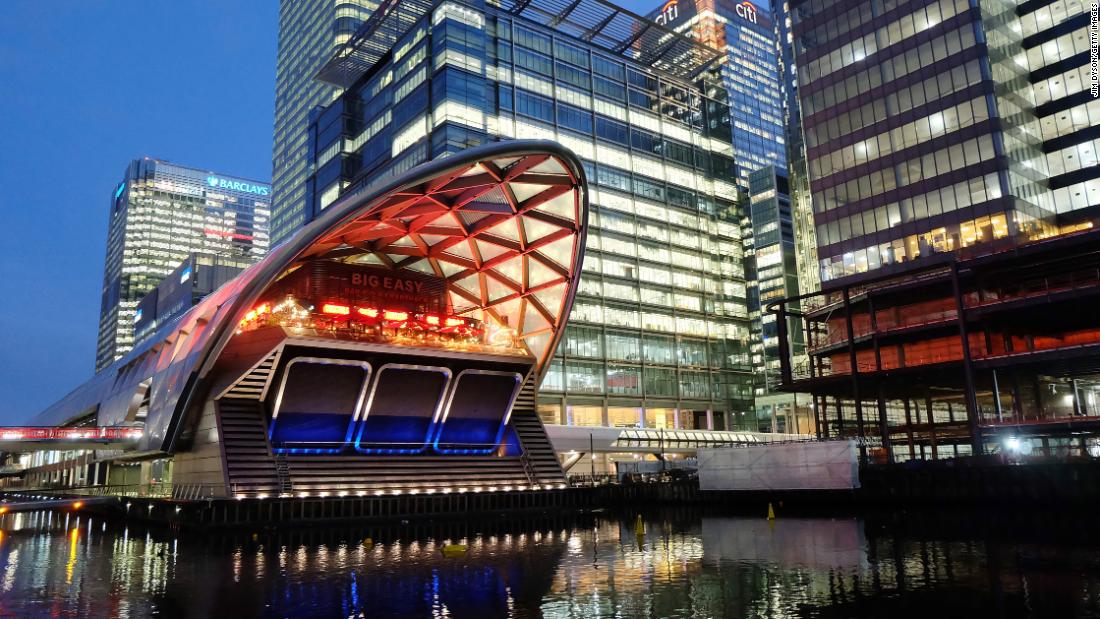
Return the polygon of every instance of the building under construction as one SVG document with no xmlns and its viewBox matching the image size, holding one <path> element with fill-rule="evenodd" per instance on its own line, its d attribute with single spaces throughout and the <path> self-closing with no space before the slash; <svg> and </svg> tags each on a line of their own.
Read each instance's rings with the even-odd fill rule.
<svg viewBox="0 0 1100 619">
<path fill-rule="evenodd" d="M 788 390 L 813 393 L 815 431 L 820 438 L 861 437 L 866 454 L 880 461 L 947 458 L 975 454 L 1000 454 L 1013 459 L 1100 456 L 1100 312 L 1095 311 L 1100 295 L 1100 231 L 1085 226 L 1072 233 L 994 250 L 983 246 L 984 254 L 947 254 L 905 274 L 853 282 L 817 294 L 787 299 L 769 306 L 779 319 L 783 385 Z M 792 362 L 790 333 L 784 328 L 790 315 L 803 321 L 809 355 L 803 362 Z"/>
</svg>

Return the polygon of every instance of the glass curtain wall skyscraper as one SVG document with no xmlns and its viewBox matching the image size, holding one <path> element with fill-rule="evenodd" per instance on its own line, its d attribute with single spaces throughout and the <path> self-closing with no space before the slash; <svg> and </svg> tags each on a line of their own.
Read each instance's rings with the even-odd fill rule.
<svg viewBox="0 0 1100 619">
<path fill-rule="evenodd" d="M 747 0 L 737 3 L 730 0 L 669 0 L 649 16 L 659 23 L 723 52 L 720 64 L 721 84 L 728 93 L 733 131 L 733 141 L 740 185 L 747 190 L 749 173 L 772 164 L 784 170 L 787 166 L 784 123 L 784 91 L 782 87 L 777 33 L 770 8 L 757 6 Z"/>
<path fill-rule="evenodd" d="M 329 104 L 339 93 L 341 89 L 315 79 L 316 74 L 337 48 L 346 42 L 377 5 L 377 0 L 281 0 L 276 73 L 275 108 L 272 172 L 272 240 L 276 245 L 299 228 L 304 221 L 304 204 L 303 181 L 310 171 L 307 135 L 310 113 L 315 107 Z"/>
<path fill-rule="evenodd" d="M 132 161 L 112 195 L 109 221 L 96 360 L 97 372 L 133 348 L 137 306 L 140 300 L 194 252 L 230 257 L 255 263 L 265 255 L 269 247 L 270 187 L 267 182 L 245 179 L 149 158 Z"/>
<path fill-rule="evenodd" d="M 1097 203 L 1096 166 L 1077 163 L 1094 161 L 1090 132 L 1096 129 L 1095 99 L 1088 100 L 1084 73 L 1088 57 L 1087 10 L 1083 2 L 1010 2 L 998 0 L 942 0 L 914 5 L 892 0 L 848 2 L 805 0 L 792 2 L 793 29 L 822 275 L 825 283 L 893 273 L 938 254 L 989 250 L 1055 234 L 1074 224 L 1071 212 Z M 1069 169 L 1050 168 L 1056 152 L 1071 155 Z"/>
<path fill-rule="evenodd" d="M 349 88 L 310 125 L 316 169 L 305 189 L 312 217 L 343 195 L 427 161 L 484 142 L 518 137 L 557 140 L 584 159 L 592 206 L 583 277 L 566 333 L 541 387 L 540 409 L 546 422 L 578 425 L 671 428 L 742 427 L 751 408 L 751 368 L 748 349 L 749 329 L 732 131 L 725 93 L 709 71 L 717 52 L 602 0 L 582 0 L 556 14 L 527 3 L 399 2 L 378 13 L 321 74 Z M 501 293 L 539 284 L 540 273 L 520 271 L 482 283 Z M 495 258 L 476 243 L 449 248 L 476 266 Z M 408 262 L 404 256 L 374 255 L 381 264 Z M 508 230 L 485 231 L 523 243 Z M 464 225 L 476 226 L 475 214 Z"/>
<path fill-rule="evenodd" d="M 784 77 L 790 70 L 778 17 L 767 4 L 726 0 L 667 0 L 651 17 L 677 31 L 722 51 L 720 62 L 721 85 L 729 98 L 739 185 L 745 197 L 740 201 L 747 283 L 748 305 L 752 327 L 752 361 L 755 372 L 754 397 L 759 398 L 769 395 L 767 368 L 769 346 L 774 350 L 776 337 L 774 317 L 763 311 L 766 300 L 781 291 L 797 294 L 800 262 L 796 257 L 795 221 L 790 206 L 791 184 L 788 180 L 788 146 L 785 135 L 792 116 Z M 777 428 L 773 412 L 776 407 L 769 405 L 757 408 L 757 426 L 762 430 Z M 796 134 L 794 161 L 804 167 L 801 139 Z M 805 174 L 796 176 L 798 189 L 805 185 Z M 789 246 L 779 244 L 780 233 L 786 235 Z M 816 260 L 801 260 L 816 269 Z M 788 281 L 796 285 L 789 290 L 784 283 Z M 770 361 L 774 366 L 778 361 L 773 353 Z M 804 191 L 799 197 L 805 202 L 808 194 Z"/>
<path fill-rule="evenodd" d="M 817 256 L 816 230 L 813 217 L 812 198 L 807 167 L 805 143 L 803 135 L 801 106 L 798 94 L 798 82 L 794 51 L 794 42 L 789 0 L 773 5 L 779 55 L 781 89 L 784 95 L 789 192 L 791 202 L 795 236 L 795 251 L 800 294 L 806 294 L 820 290 L 820 271 Z"/>
<path fill-rule="evenodd" d="M 1090 50 L 1090 28 L 1095 36 L 1096 26 L 1091 24 L 1090 3 L 1083 0 L 1041 0 L 1023 3 L 1018 7 L 1021 42 L 1026 60 L 1040 136 L 1042 140 L 1054 209 L 1063 223 L 1072 225 L 1100 208 L 1100 102 L 1097 90 L 1096 62 Z"/>
</svg>

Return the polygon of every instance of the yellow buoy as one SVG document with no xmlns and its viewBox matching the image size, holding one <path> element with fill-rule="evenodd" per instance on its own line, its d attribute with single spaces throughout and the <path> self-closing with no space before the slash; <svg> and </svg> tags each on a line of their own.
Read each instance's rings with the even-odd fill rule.
<svg viewBox="0 0 1100 619">
<path fill-rule="evenodd" d="M 776 516 L 772 505 L 769 501 L 768 505 L 767 516 L 768 521 L 769 520 L 775 520 Z"/>
<path fill-rule="evenodd" d="M 441 551 L 444 556 L 457 556 L 464 555 L 468 549 L 467 545 L 463 544 L 450 544 L 442 546 Z"/>
<path fill-rule="evenodd" d="M 636 517 L 635 526 L 635 534 L 640 536 L 645 534 L 645 527 L 644 523 L 640 514 Z"/>
<path fill-rule="evenodd" d="M 373 539 L 370 537 L 365 537 L 362 543 L 364 547 L 368 547 L 368 548 L 373 546 Z"/>
</svg>

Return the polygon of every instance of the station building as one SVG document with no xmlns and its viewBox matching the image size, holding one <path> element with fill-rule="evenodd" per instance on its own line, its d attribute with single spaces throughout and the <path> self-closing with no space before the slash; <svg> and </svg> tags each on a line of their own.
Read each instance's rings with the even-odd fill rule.
<svg viewBox="0 0 1100 619">
<path fill-rule="evenodd" d="M 9 430 L 0 439 L 50 449 L 58 438 L 90 439 L 83 451 L 70 444 L 59 460 L 32 462 L 26 478 L 33 485 L 107 485 L 115 492 L 158 484 L 177 497 L 256 497 L 485 491 L 558 487 L 565 479 L 535 408 L 538 380 L 546 371 L 574 300 L 587 233 L 587 188 L 581 163 L 568 150 L 549 142 L 513 141 L 473 149 L 418 166 L 367 191 L 349 194 L 285 243 L 180 316 L 159 326 L 153 336 L 31 421 L 33 426 L 56 430 L 53 435 Z M 101 446 L 107 428 L 116 441 Z"/>
</svg>

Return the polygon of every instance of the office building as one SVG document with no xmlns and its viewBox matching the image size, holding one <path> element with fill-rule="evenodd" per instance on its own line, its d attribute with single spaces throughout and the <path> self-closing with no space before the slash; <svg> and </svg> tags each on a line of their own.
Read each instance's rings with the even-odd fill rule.
<svg viewBox="0 0 1100 619">
<path fill-rule="evenodd" d="M 798 81 L 794 50 L 794 40 L 789 0 L 773 5 L 777 36 L 780 82 L 784 100 L 789 192 L 792 205 L 792 215 L 794 223 L 797 271 L 800 293 L 814 292 L 820 289 L 820 270 L 817 254 L 816 232 L 802 124 L 801 105 L 798 96 Z"/>
<path fill-rule="evenodd" d="M 370 15 L 378 4 L 377 0 L 281 0 L 280 5 L 279 31 L 276 72 L 274 131 L 272 162 L 272 242 L 278 245 L 304 223 L 303 181 L 309 172 L 309 159 L 307 133 L 310 113 L 315 107 L 327 105 L 341 90 L 314 78 L 321 67 Z"/>
<path fill-rule="evenodd" d="M 760 7 L 746 0 L 738 3 L 731 0 L 669 0 L 649 16 L 657 22 L 722 52 L 718 61 L 721 78 L 720 84 L 725 90 L 729 99 L 734 151 L 738 169 L 739 184 L 747 189 L 749 173 L 757 169 L 772 165 L 785 169 L 787 165 L 785 130 L 784 94 L 776 26 L 771 9 L 766 6 Z"/>
<path fill-rule="evenodd" d="M 768 165 L 749 174 L 748 215 L 751 229 L 753 281 L 749 284 L 749 309 L 754 337 L 751 344 L 752 363 L 755 372 L 754 391 L 757 430 L 767 432 L 808 433 L 813 431 L 808 413 L 809 397 L 780 392 L 779 326 L 776 321 L 776 315 L 766 310 L 767 305 L 781 299 L 797 296 L 800 292 L 794 217 L 786 171 Z M 801 321 L 792 317 L 787 319 L 786 331 L 791 355 L 796 363 L 803 362 L 804 344 Z"/>
<path fill-rule="evenodd" d="M 531 3 L 403 2 L 360 31 L 320 74 L 348 90 L 315 118 L 310 130 L 317 159 L 305 191 L 313 218 L 346 196 L 428 160 L 456 153 L 479 143 L 523 137 L 553 139 L 579 155 L 590 183 L 592 210 L 584 268 L 568 329 L 548 366 L 538 404 L 547 423 L 592 427 L 719 429 L 751 425 L 752 380 L 735 154 L 724 91 L 709 73 L 718 52 L 602 0 L 586 0 L 555 13 Z M 498 279 L 461 283 L 468 287 L 486 286 L 494 296 L 538 285 L 549 273 L 519 270 Z M 476 266 L 497 261 L 497 253 L 463 245 L 449 250 Z M 507 228 L 485 231 L 519 246 L 527 242 Z M 399 252 L 377 252 L 372 260 L 384 264 L 404 262 Z M 524 201 L 527 194 L 495 196 L 492 201 Z M 472 212 L 461 224 L 477 228 L 481 215 Z M 486 204 L 470 208 L 487 212 L 499 207 Z"/>
<path fill-rule="evenodd" d="M 880 0 L 852 3 L 811 0 L 791 4 L 824 292 L 774 304 L 777 319 L 796 315 L 803 323 L 808 364 L 795 360 L 799 343 L 780 331 L 783 386 L 813 393 L 817 433 L 822 436 L 859 436 L 873 456 L 895 461 L 993 453 L 1011 459 L 1100 455 L 1100 376 L 1095 365 L 1100 327 L 1091 308 L 1100 289 L 1094 252 L 1100 201 L 1100 176 L 1095 153 L 1100 117 L 1089 71 L 1089 11 L 1084 2 L 939 1 L 914 6 Z"/>
<path fill-rule="evenodd" d="M 189 310 L 205 297 L 238 275 L 255 261 L 248 256 L 222 256 L 198 253 L 192 253 L 138 302 L 134 317 L 134 347 L 138 346 L 155 334 L 157 329 Z"/>
<path fill-rule="evenodd" d="M 653 19 L 723 52 L 719 60 L 720 81 L 729 98 L 739 185 L 745 195 L 740 203 L 747 289 L 752 330 L 752 361 L 756 376 L 754 383 L 755 423 L 745 424 L 754 429 L 778 431 L 794 423 L 794 396 L 773 391 L 778 372 L 774 323 L 767 324 L 773 317 L 762 311 L 761 299 L 815 290 L 817 265 L 814 251 L 804 153 L 799 120 L 788 24 L 782 8 L 728 0 L 670 0 L 650 15 Z M 810 287 L 800 289 L 796 282 L 807 279 Z M 778 237 L 781 230 L 784 237 L 782 251 Z M 801 270 L 809 270 L 810 274 L 803 278 Z M 765 348 L 771 352 L 769 365 Z"/>
<path fill-rule="evenodd" d="M 266 255 L 269 244 L 268 236 L 270 187 L 267 183 L 179 165 L 161 160 L 145 158 L 132 161 L 112 195 L 109 219 L 96 362 L 98 372 L 133 348 L 135 315 L 138 302 L 194 251 L 254 262 Z"/>
<path fill-rule="evenodd" d="M 1032 111 L 1033 98 L 1015 3 L 946 0 L 914 6 L 886 0 L 851 3 L 812 0 L 791 3 L 799 81 L 822 281 L 841 282 L 908 269 L 912 263 L 980 244 L 989 248 L 1052 234 L 1058 226 L 1046 187 L 1045 162 L 1037 119 Z"/>
<path fill-rule="evenodd" d="M 1071 223 L 1100 206 L 1100 161 L 1097 154 L 1100 149 L 1100 87 L 1098 83 L 1095 38 L 1090 52 L 1090 31 L 1096 37 L 1095 14 L 1090 15 L 1090 3 L 1078 0 L 1024 2 L 1018 7 L 1020 36 L 1033 94 L 1033 102 L 1044 154 L 1053 208 L 1063 224 Z"/>
</svg>

